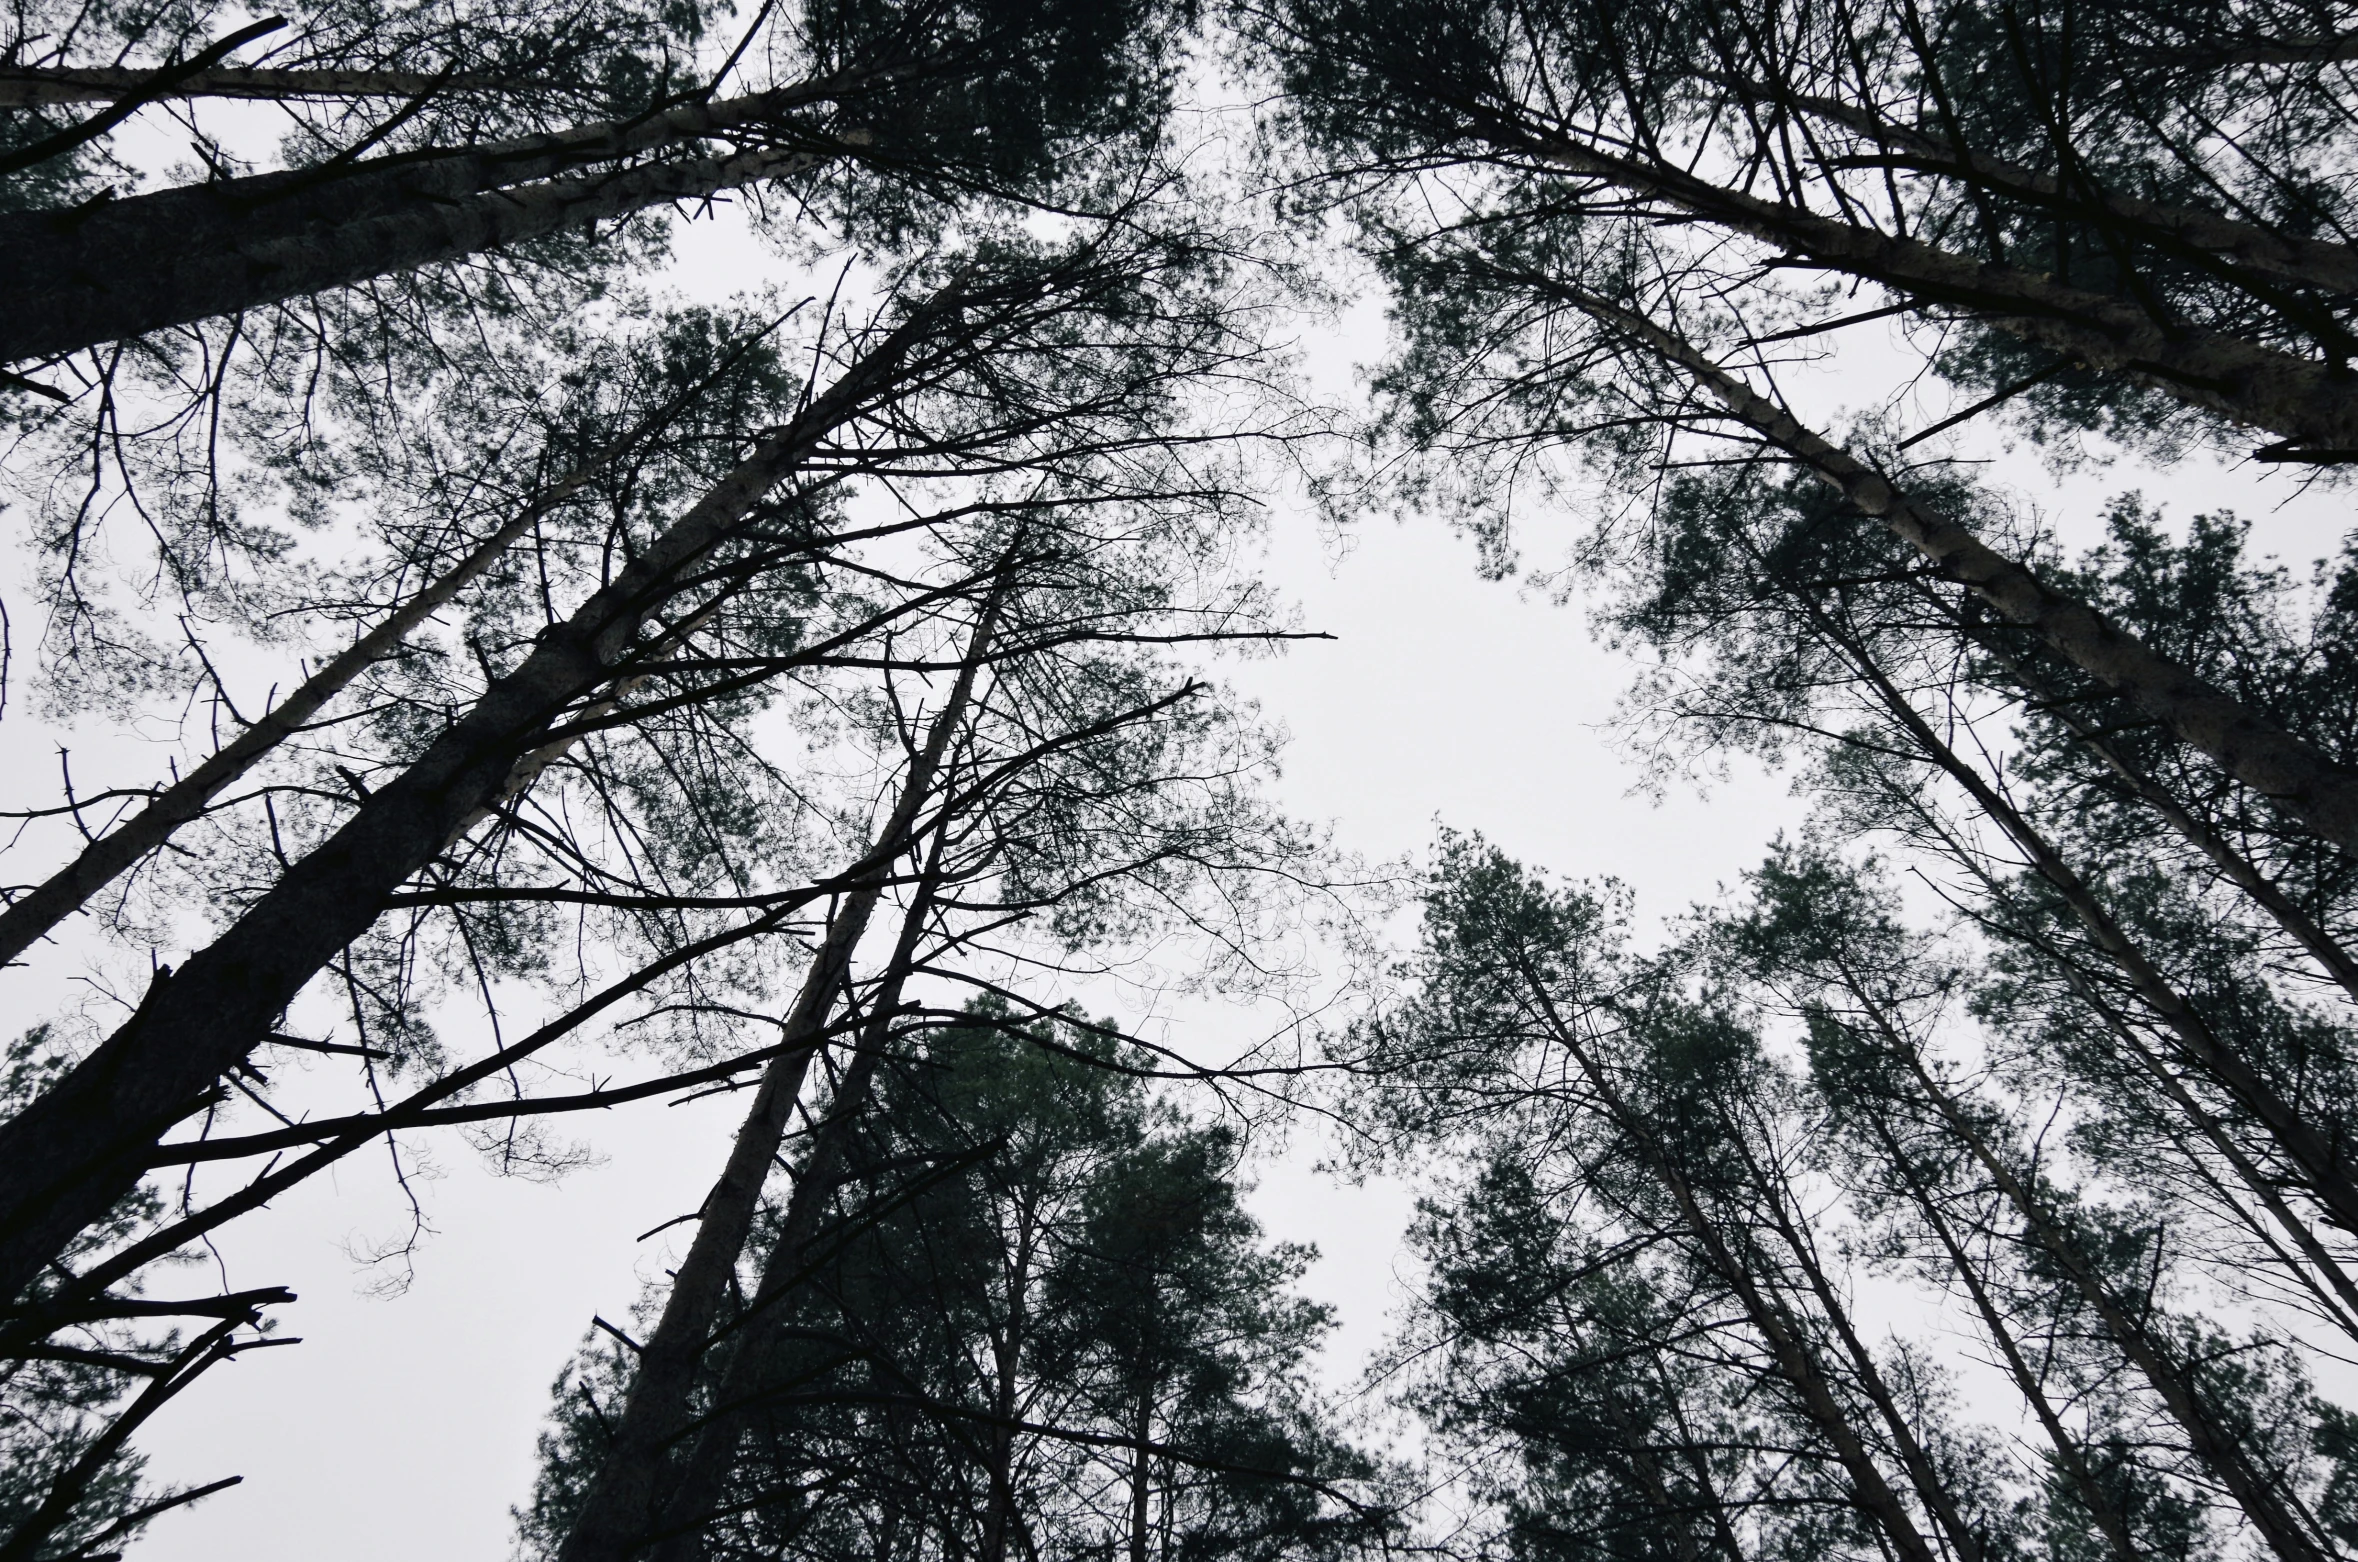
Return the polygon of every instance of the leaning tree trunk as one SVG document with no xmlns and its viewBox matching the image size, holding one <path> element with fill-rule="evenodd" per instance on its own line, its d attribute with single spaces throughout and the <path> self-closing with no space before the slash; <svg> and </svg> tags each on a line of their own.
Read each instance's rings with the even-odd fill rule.
<svg viewBox="0 0 2358 1562">
<path fill-rule="evenodd" d="M 2142 1001 L 2179 1042 L 2182 1056 L 2253 1115 L 2300 1177 L 2300 1184 L 2337 1225 L 2358 1231 L 2358 1186 L 2338 1139 L 2316 1131 L 2296 1103 L 2286 1098 L 2252 1063 L 2223 1039 L 2134 941 L 2071 865 L 2031 822 L 1933 730 L 1862 647 L 1843 633 L 1814 604 L 1802 603 L 1819 633 L 1842 653 L 1926 759 L 1959 783 L 1986 817 L 2018 844 L 2039 876 L 2058 894 L 2099 949 L 2111 960 Z M 2266 1179 L 2254 1179 L 2255 1191 L 2266 1187 Z"/>
<path fill-rule="evenodd" d="M 2225 1488 L 2284 1562 L 2328 1562 L 2327 1553 L 2313 1539 L 2278 1478 L 2256 1467 L 2239 1437 L 2217 1425 L 2195 1381 L 2193 1369 L 2150 1326 L 2150 1311 L 2143 1303 L 2116 1295 L 2027 1177 L 2017 1170 L 1886 1020 L 1878 1006 L 1854 993 L 1865 1005 L 1891 1056 L 1907 1070 L 1933 1115 L 2012 1206 L 2032 1238 L 2098 1318 L 2113 1345 L 2137 1369 L 2187 1437 L 2189 1447 Z"/>
<path fill-rule="evenodd" d="M 261 1042 L 300 988 L 375 920 L 386 896 L 444 849 L 454 830 L 505 785 L 517 760 L 567 708 L 613 676 L 630 655 L 642 625 L 678 588 L 678 583 L 837 428 L 890 390 L 912 348 L 957 307 L 954 288 L 915 311 L 790 425 L 770 437 L 571 617 L 547 631 L 523 664 L 493 682 L 470 710 L 399 777 L 369 795 L 336 834 L 295 864 L 208 948 L 158 975 L 132 1018 L 0 1131 L 0 1298 L 13 1298 L 81 1232 L 131 1192 L 155 1143 Z"/>
<path fill-rule="evenodd" d="M 2112 294 L 2076 287 L 2041 273 L 1976 259 L 1719 186 L 1681 170 L 1613 155 L 1571 139 L 1551 138 L 1513 148 L 1545 163 L 1659 201 L 1709 223 L 1759 239 L 1825 269 L 1869 280 L 1923 303 L 1962 310 L 2001 330 L 2093 367 L 2125 371 L 2187 403 L 2279 435 L 2293 447 L 2285 459 L 2347 460 L 2358 454 L 2358 380 L 2326 363 L 2258 345 L 2226 332 L 2180 323 L 2162 324 L 2138 304 Z"/>
<path fill-rule="evenodd" d="M 911 973 L 939 886 L 946 831 L 937 831 L 929 848 L 929 861 L 904 918 L 900 938 L 870 1005 L 871 1016 L 830 1098 L 828 1115 L 815 1134 L 752 1299 L 731 1330 L 737 1338 L 711 1395 L 710 1408 L 663 1495 L 653 1562 L 697 1562 L 704 1554 L 701 1532 L 721 1503 L 747 1417 L 773 1388 L 775 1355 L 789 1310 L 785 1304 L 810 1273 L 812 1252 L 829 1201 L 841 1179 L 879 1066 L 893 1039 L 903 985 Z"/>
<path fill-rule="evenodd" d="M 202 815 L 215 797 L 257 765 L 370 668 L 396 651 L 417 628 L 493 565 L 542 518 L 578 493 L 611 461 L 667 421 L 709 384 L 709 379 L 690 387 L 558 481 L 477 545 L 453 567 L 398 606 L 347 649 L 326 661 L 286 698 L 171 785 L 157 790 L 137 814 L 89 844 L 69 863 L 0 912 L 0 966 L 14 960 L 183 825 Z"/>
<path fill-rule="evenodd" d="M 1877 521 L 2013 623 L 2026 627 L 2073 665 L 2116 691 L 2188 745 L 2343 849 L 2358 853 L 2358 774 L 2273 721 L 2145 644 L 2092 608 L 2046 585 L 2030 570 L 1988 547 L 1963 525 L 1911 496 L 1869 466 L 1825 440 L 1684 340 L 1633 312 L 1576 289 L 1563 289 L 1568 302 L 1690 374 L 1736 419 L 1834 487 L 1862 514 Z"/>
<path fill-rule="evenodd" d="M 984 607 L 949 697 L 911 763 L 895 807 L 857 871 L 869 878 L 842 901 L 787 1022 L 787 1050 L 768 1067 L 724 1169 L 699 1208 L 696 1236 L 675 1274 L 663 1314 L 641 1351 L 629 1397 L 573 1526 L 557 1552 L 557 1562 L 622 1562 L 646 1544 L 669 1495 L 662 1476 L 690 1422 L 695 1374 L 715 1334 L 729 1285 L 758 1213 L 762 1189 L 790 1125 L 805 1074 L 838 997 L 847 993 L 851 957 L 873 914 L 892 863 L 908 852 L 919 813 L 931 797 L 945 756 L 966 720 L 971 696 L 1005 597 L 1003 583 Z M 907 916 L 877 1007 L 894 1001 L 931 902 L 921 885 Z M 799 1253 L 792 1208 L 773 1263 L 780 1284 Z M 874 1065 L 864 1048 L 853 1069 Z"/>
<path fill-rule="evenodd" d="M 1794 1391 L 1806 1416 L 1826 1440 L 1851 1483 L 1853 1498 L 1902 1562 L 1938 1562 L 1935 1549 L 1910 1516 L 1836 1394 L 1808 1339 L 1788 1312 L 1764 1291 L 1750 1264 L 1732 1249 L 1703 1206 L 1701 1196 L 1643 1119 L 1625 1099 L 1600 1061 L 1582 1040 L 1577 1026 L 1560 1015 L 1553 999 L 1533 983 L 1532 992 L 1550 1035 L 1572 1058 L 1613 1124 L 1626 1136 L 1649 1173 L 1669 1197 L 1689 1238 L 1709 1268 L 1734 1296 L 1769 1351 L 1774 1373 Z"/>
<path fill-rule="evenodd" d="M 855 148 L 856 137 L 837 138 L 790 116 L 847 91 L 841 84 L 817 83 L 708 104 L 685 105 L 651 116 L 479 147 L 390 155 L 339 169 L 297 169 L 166 190 L 76 211 L 17 214 L 0 223 L 0 362 L 52 356 L 162 328 L 263 306 L 804 170 Z M 723 155 L 699 155 L 699 145 L 757 128 L 762 144 Z"/>
</svg>

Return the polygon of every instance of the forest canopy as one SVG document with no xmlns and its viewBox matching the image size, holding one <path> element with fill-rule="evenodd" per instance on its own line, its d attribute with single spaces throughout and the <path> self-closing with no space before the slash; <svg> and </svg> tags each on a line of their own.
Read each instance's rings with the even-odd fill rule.
<svg viewBox="0 0 2358 1562">
<path fill-rule="evenodd" d="M 234 1531 L 268 1552 L 278 1497 L 236 1467 L 185 1479 L 156 1439 L 221 1417 L 230 1373 L 303 1373 L 306 1303 L 273 1271 L 302 1200 L 370 1178 L 406 1213 L 345 1265 L 389 1331 L 435 1327 L 407 1287 L 479 1213 L 438 1167 L 543 1183 L 634 1295 L 586 1295 L 545 1334 L 489 1342 L 554 1374 L 510 1516 L 468 1544 L 542 1562 L 1816 1562 L 2325 1562 L 2358 1557 L 2358 537 L 2358 11 L 2321 0 L 766 0 L 250 7 L 203 0 L 36 0 L 8 13 L 0 62 L 0 983 L 0 1562 L 94 1562 Z M 1421 527 L 1463 540 L 1619 700 L 1576 751 L 1730 823 L 1705 903 L 1523 849 L 1530 813 L 1440 823 L 1411 856 L 1284 772 L 1290 712 L 1255 680 L 1280 657 L 1373 665 L 1300 609 L 1282 543 L 1381 554 Z M 1337 1289 L 1271 1185 L 1399 1187 L 1415 1206 L 1384 1274 Z M 1454 650 L 1446 591 L 1426 581 L 1385 630 L 1524 725 L 1568 725 L 1582 691 Z M 661 1121 L 684 1211 L 641 1231 L 590 1173 Z M 355 1397 L 309 1437 L 436 1438 Z M 1431 737 L 1431 775 L 1502 763 Z"/>
</svg>

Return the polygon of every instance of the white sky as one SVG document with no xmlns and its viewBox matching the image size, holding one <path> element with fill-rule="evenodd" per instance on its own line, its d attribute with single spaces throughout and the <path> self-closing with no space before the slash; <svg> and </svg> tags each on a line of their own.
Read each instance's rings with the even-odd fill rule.
<svg viewBox="0 0 2358 1562">
<path fill-rule="evenodd" d="M 493 1178 L 457 1143 L 439 1154 L 446 1174 L 427 1189 L 435 1235 L 418 1257 L 415 1284 L 394 1300 L 367 1296 L 348 1248 L 400 1225 L 400 1207 L 380 1160 L 359 1155 L 224 1236 L 236 1284 L 288 1283 L 302 1299 L 279 1313 L 303 1343 L 218 1367 L 140 1438 L 159 1481 L 196 1483 L 242 1472 L 245 1486 L 160 1521 L 134 1552 L 138 1562 L 280 1562 L 317 1559 L 490 1562 L 510 1549 L 509 1506 L 525 1499 L 550 1386 L 596 1312 L 620 1320 L 668 1249 L 631 1238 L 694 1207 L 717 1166 L 742 1105 L 729 1096 L 679 1109 L 642 1105 L 594 1125 L 605 1161 L 551 1186 Z M 1579 610 L 1477 575 L 1471 546 L 1430 523 L 1364 523 L 1338 551 L 1302 508 L 1279 498 L 1272 515 L 1267 572 L 1301 606 L 1304 626 L 1336 635 L 1234 674 L 1292 734 L 1279 799 L 1299 817 L 1333 823 L 1340 845 L 1376 860 L 1420 852 L 1438 821 L 1485 833 L 1510 852 L 1563 873 L 1620 875 L 1656 915 L 1710 898 L 1801 813 L 1782 780 L 1742 773 L 1704 798 L 1679 790 L 1658 804 L 1631 792 L 1637 777 L 1602 732 L 1630 669 L 1590 639 Z M 1311 1169 L 1319 1147 L 1311 1133 L 1262 1170 L 1255 1207 L 1273 1236 L 1316 1244 L 1323 1253 L 1308 1288 L 1342 1312 L 1329 1380 L 1345 1384 L 1384 1333 L 1408 1196 L 1396 1185 L 1345 1186 Z M 2221 502 L 2260 516 L 2284 479 L 2203 469 L 2142 482 L 2176 519 Z M 770 262 L 723 226 L 699 224 L 683 232 L 684 273 L 707 290 L 758 281 Z M 2300 563 L 2331 545 L 2343 525 L 2338 502 L 2314 496 L 2261 524 L 2262 542 Z M 1815 395 L 1849 398 L 1900 361 L 1878 325 L 1853 334 L 1840 370 L 1817 376 Z M 1362 307 L 1308 344 L 1323 379 L 1381 352 L 1381 319 Z M 2124 471 L 2068 484 L 2066 521 L 2140 476 Z M 11 710 L 12 773 L 51 763 Z M 2032 492 L 2055 491 L 2036 466 L 2016 458 L 2002 469 Z M 1533 562 L 1548 563 L 1550 539 L 1532 536 Z M 12 1025 L 33 1019 L 20 985 Z M 1218 1027 L 1219 1012 L 1190 1013 L 1189 1024 Z M 1222 1052 L 1218 1037 L 1191 1037 L 1205 1055 Z"/>
</svg>

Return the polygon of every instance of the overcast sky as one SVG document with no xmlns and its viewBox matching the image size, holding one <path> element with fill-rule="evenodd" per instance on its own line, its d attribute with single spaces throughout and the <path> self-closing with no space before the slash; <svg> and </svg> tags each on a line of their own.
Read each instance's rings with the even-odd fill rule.
<svg viewBox="0 0 2358 1562">
<path fill-rule="evenodd" d="M 492 1562 L 510 1550 L 509 1506 L 525 1498 L 550 1386 L 596 1313 L 620 1319 L 673 1248 L 631 1237 L 691 1210 L 714 1174 L 743 1104 L 729 1096 L 682 1108 L 639 1107 L 595 1125 L 604 1161 L 551 1186 L 490 1178 L 459 1144 L 438 1153 L 443 1175 L 426 1186 L 433 1235 L 403 1296 L 372 1297 L 350 1251 L 401 1226 L 402 1209 L 381 1160 L 359 1155 L 224 1236 L 223 1254 L 238 1285 L 285 1282 L 301 1295 L 282 1326 L 305 1342 L 219 1367 L 141 1438 L 159 1481 L 196 1483 L 242 1472 L 244 1487 L 160 1522 L 135 1553 L 144 1562 L 290 1562 L 314 1559 Z M 1332 823 L 1341 846 L 1378 861 L 1421 852 L 1438 822 L 1484 833 L 1512 853 L 1566 874 L 1621 876 L 1653 916 L 1711 898 L 1801 813 L 1784 780 L 1741 770 L 1703 796 L 1682 786 L 1653 801 L 1605 729 L 1631 668 L 1592 640 L 1579 608 L 1477 574 L 1472 547 L 1433 523 L 1370 521 L 1338 541 L 1283 494 L 1273 495 L 1266 569 L 1311 627 L 1336 636 L 1230 672 L 1292 735 L 1278 797 L 1298 817 Z M 1329 1380 L 1347 1384 L 1386 1328 L 1408 1195 L 1394 1183 L 1347 1186 L 1314 1170 L 1319 1136 L 1306 1131 L 1260 1170 L 1255 1207 L 1273 1236 L 1316 1244 L 1322 1254 L 1308 1287 L 1342 1315 Z M 2227 503 L 2259 519 L 2262 544 L 2300 563 L 2334 545 L 2343 508 L 2327 495 L 2293 501 L 2280 475 L 2200 466 L 2161 477 L 2124 468 L 2056 484 L 2034 461 L 1991 450 L 1997 473 L 2048 502 L 2067 534 L 2082 534 L 2102 494 L 2140 485 L 2180 524 L 2195 510 Z M 723 222 L 683 230 L 684 280 L 708 294 L 761 279 L 776 264 Z M 1903 360 L 1877 325 L 1851 334 L 1842 361 L 1792 382 L 1804 401 L 1862 403 Z M 1319 329 L 1308 346 L 1319 378 L 1339 387 L 1382 348 L 1380 315 L 1365 306 Z M 1217 1056 L 1248 1037 L 1252 1015 L 1188 1010 L 1189 1049 Z M 1539 529 L 1525 539 L 1532 560 L 1545 565 L 1564 542 Z M 35 757 L 13 710 L 18 765 Z"/>
</svg>

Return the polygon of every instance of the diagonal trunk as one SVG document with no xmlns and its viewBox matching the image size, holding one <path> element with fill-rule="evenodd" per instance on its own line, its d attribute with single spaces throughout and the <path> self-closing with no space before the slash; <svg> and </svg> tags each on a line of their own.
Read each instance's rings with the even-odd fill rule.
<svg viewBox="0 0 2358 1562">
<path fill-rule="evenodd" d="M 115 101 L 135 94 L 151 101 L 221 98 L 273 101 L 353 99 L 375 97 L 414 98 L 444 92 L 532 94 L 551 90 L 549 84 L 481 75 L 331 68 L 216 68 L 200 71 L 160 88 L 155 85 L 156 71 L 122 67 L 0 67 L 0 108 Z"/>
<path fill-rule="evenodd" d="M 1767 1170 L 1747 1158 L 1747 1173 L 1770 1213 L 1770 1221 L 1792 1262 L 1798 1266 L 1823 1318 L 1848 1356 L 1856 1386 L 1876 1411 L 1920 1501 L 1963 1562 L 1982 1562 L 1985 1552 L 1981 1537 L 1960 1509 L 1864 1341 L 1818 1258 L 1809 1233 L 1796 1221 Z"/>
<path fill-rule="evenodd" d="M 1855 1500 L 1902 1562 L 1937 1562 L 1937 1553 L 1913 1521 L 1852 1423 L 1805 1337 L 1788 1313 L 1763 1291 L 1749 1265 L 1729 1245 L 1702 1205 L 1699 1195 L 1638 1114 L 1625 1101 L 1604 1068 L 1534 975 L 1524 978 L 1556 1041 L 1572 1058 L 1616 1125 L 1629 1139 L 1651 1175 L 1670 1198 L 1687 1235 L 1721 1283 L 1727 1286 L 1768 1348 L 1775 1373 L 1793 1389 L 1807 1418 L 1827 1441 L 1850 1480 Z"/>
<path fill-rule="evenodd" d="M 2015 1385 L 2033 1411 L 2075 1492 L 2120 1562 L 2140 1562 L 2123 1515 L 2098 1482 L 2079 1441 L 2068 1434 L 2038 1374 L 2032 1370 L 2009 1323 L 1996 1304 L 1974 1263 L 1881 1113 L 1871 1106 L 1865 1115 L 1891 1165 L 1898 1172 L 1916 1209 L 1949 1261 Z"/>
<path fill-rule="evenodd" d="M 830 433 L 889 391 L 912 348 L 956 308 L 955 291 L 939 295 L 887 336 L 787 428 L 770 437 L 564 623 L 553 627 L 518 668 L 493 682 L 476 704 L 399 777 L 368 796 L 336 834 L 294 865 L 223 934 L 175 973 L 161 971 L 136 1013 L 93 1053 L 0 1130 L 0 1297 L 12 1298 L 84 1228 L 130 1192 L 158 1138 L 196 1106 L 221 1075 L 250 1054 L 302 987 L 375 920 L 384 898 L 443 849 L 454 829 L 501 788 L 533 738 L 626 661 L 643 624 L 677 588 L 676 582 L 726 539 L 767 493 L 793 473 Z"/>
<path fill-rule="evenodd" d="M 973 687 L 1003 600 L 1003 591 L 992 596 L 976 626 L 965 663 L 923 746 L 913 758 L 894 809 L 861 863 L 870 880 L 842 900 L 783 1029 L 796 1050 L 781 1054 L 766 1071 L 722 1173 L 701 1205 L 696 1236 L 677 1270 L 664 1311 L 640 1354 L 630 1395 L 574 1525 L 557 1554 L 557 1562 L 621 1562 L 644 1546 L 664 1500 L 663 1471 L 691 1418 L 691 1390 L 760 1206 L 760 1195 L 799 1100 L 804 1074 L 839 999 L 847 995 L 851 958 L 878 903 L 890 865 L 908 852 L 919 813 L 931 797 L 946 750 L 965 723 Z M 923 892 L 904 927 L 889 984 L 895 987 L 923 915 Z"/>
<path fill-rule="evenodd" d="M 2089 366 L 2125 371 L 2187 403 L 2272 433 L 2329 461 L 2358 450 L 2358 381 L 2326 362 L 2260 346 L 2225 332 L 2179 323 L 2165 325 L 2127 298 L 2068 285 L 2046 275 L 1958 254 L 1719 186 L 1678 169 L 1616 156 L 1577 140 L 1551 137 L 1510 147 L 1552 166 L 1663 202 L 1704 221 L 1775 245 L 1818 266 L 1881 284 L 1922 303 L 1960 309 L 1997 328 Z"/>
<path fill-rule="evenodd" d="M 496 562 L 543 517 L 579 492 L 603 467 L 677 412 L 702 383 L 645 419 L 526 506 L 444 574 L 403 603 L 346 650 L 329 659 L 284 700 L 176 782 L 156 792 L 135 816 L 88 845 L 74 860 L 0 912 L 0 966 L 14 960 L 185 823 L 199 817 L 214 798 L 248 772 L 371 667 L 397 650 L 409 635 Z"/>
<path fill-rule="evenodd" d="M 852 149 L 857 137 L 835 138 L 793 116 L 857 89 L 839 82 L 814 83 L 479 147 L 396 154 L 339 167 L 288 170 L 154 192 L 74 212 L 20 214 L 0 221 L 0 361 L 55 355 L 203 318 L 250 309 L 806 169 Z M 698 152 L 713 139 L 758 128 L 760 144 L 722 156 Z"/>
<path fill-rule="evenodd" d="M 759 149 L 721 157 L 681 158 L 497 189 L 447 200 L 419 199 L 408 207 L 251 244 L 184 247 L 145 266 L 92 266 L 44 277 L 0 321 L 0 361 L 59 356 L 96 344 L 268 305 L 621 217 L 673 202 L 691 201 L 818 166 L 828 153 Z"/>
<path fill-rule="evenodd" d="M 782 1303 L 805 1278 L 828 1201 L 840 1179 L 878 1067 L 890 1043 L 903 985 L 911 971 L 939 889 L 944 832 L 935 832 L 927 869 L 917 886 L 889 964 L 871 1002 L 871 1017 L 833 1094 L 828 1117 L 817 1132 L 746 1315 L 733 1327 L 738 1339 L 712 1395 L 712 1409 L 663 1496 L 655 1562 L 694 1562 L 702 1553 L 700 1527 L 720 1503 L 743 1430 L 743 1416 L 770 1389 L 779 1329 L 788 1313 Z"/>
<path fill-rule="evenodd" d="M 2358 1231 L 2358 1186 L 2339 1147 L 2311 1125 L 2245 1057 L 2227 1045 L 2150 960 L 2043 834 L 1942 739 L 1890 681 L 1870 655 L 1808 599 L 1797 599 L 1820 633 L 1844 655 L 1922 754 L 1963 788 L 1981 811 L 2024 851 L 2033 869 L 2063 898 L 2076 919 L 2178 1041 L 2183 1055 L 2262 1123 L 2286 1159 L 2301 1172 L 2302 1185 L 2337 1223 Z"/>
<path fill-rule="evenodd" d="M 2358 961 L 2327 931 L 2299 907 L 2248 858 L 2177 799 L 2160 781 L 2135 765 L 2101 731 L 2031 671 L 1981 635 L 1975 641 L 2018 682 L 2038 697 L 2041 713 L 2055 720 L 2191 845 L 2202 852 L 2224 876 L 2270 915 L 2354 1000 L 2358 1000 Z"/>
<path fill-rule="evenodd" d="M 1603 299 L 1566 289 L 1574 305 L 1691 374 L 1732 416 L 1838 489 L 1858 511 L 1879 522 L 2014 623 L 2030 629 L 2066 660 L 2122 695 L 2184 742 L 2345 850 L 2358 852 L 2358 775 L 2076 600 L 2051 589 L 2025 567 L 1995 552 L 1951 518 L 1913 499 L 1877 472 L 1821 438 L 1679 337 Z"/>
<path fill-rule="evenodd" d="M 2033 1186 L 1996 1150 L 1972 1119 L 1924 1065 L 1915 1050 L 1890 1037 L 1891 1052 L 1908 1070 L 1947 1130 L 1968 1153 L 2017 1212 L 2035 1244 L 2045 1252 L 2101 1322 L 2113 1344 L 2141 1374 L 2185 1434 L 2195 1455 L 2209 1468 L 2284 1562 L 2330 1562 L 2286 1500 L 2279 1481 L 2256 1467 L 2237 1438 L 2215 1425 L 2187 1364 L 2146 1325 L 2147 1308 L 2116 1296 Z"/>
<path fill-rule="evenodd" d="M 1806 93 L 1786 92 L 1731 76 L 1717 78 L 1724 87 L 1759 102 L 1788 105 L 1838 124 L 1897 152 L 1896 166 L 1944 175 L 2061 215 L 2111 218 L 2151 241 L 2210 256 L 2274 279 L 2343 295 L 2358 294 L 2358 248 L 2342 242 L 2293 236 L 2200 208 L 2153 201 L 2110 190 L 2074 191 L 2053 175 L 1959 147 L 1926 130 L 1896 124 L 1850 103 Z"/>
</svg>

